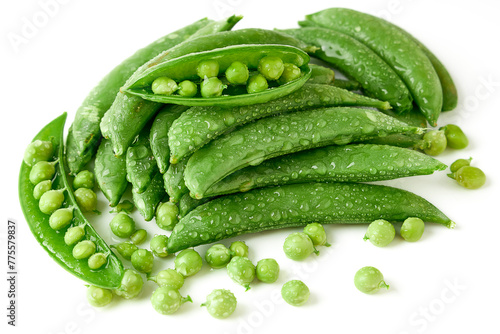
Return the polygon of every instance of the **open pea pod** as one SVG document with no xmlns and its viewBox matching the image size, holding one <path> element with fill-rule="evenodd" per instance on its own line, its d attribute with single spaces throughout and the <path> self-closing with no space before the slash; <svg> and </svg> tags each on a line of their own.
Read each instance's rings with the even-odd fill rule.
<svg viewBox="0 0 500 334">
<path fill-rule="evenodd" d="M 125 87 L 123 91 L 139 96 L 147 100 L 163 103 L 170 103 L 189 106 L 240 106 L 267 102 L 289 94 L 298 89 L 309 79 L 312 70 L 308 67 L 309 57 L 304 51 L 292 46 L 269 44 L 261 44 L 259 45 L 235 45 L 202 52 L 192 53 L 161 63 L 146 70 L 136 80 Z M 256 71 L 260 60 L 266 56 L 279 57 L 285 63 L 290 63 L 300 68 L 302 74 L 296 79 L 277 86 L 271 83 L 267 89 L 254 93 L 248 93 L 243 89 L 230 89 L 231 87 L 222 92 L 222 96 L 210 97 L 202 97 L 199 92 L 193 97 L 181 96 L 175 92 L 169 95 L 153 93 L 152 85 L 155 80 L 161 77 L 167 77 L 179 83 L 185 80 L 201 81 L 197 73 L 198 64 L 204 61 L 215 60 L 219 66 L 219 73 L 224 73 L 233 62 L 240 62 L 246 65 L 251 72 Z"/>
<path fill-rule="evenodd" d="M 52 182 L 52 189 L 65 189 L 64 193 L 65 199 L 62 207 L 70 207 L 74 208 L 72 221 L 68 228 L 79 225 L 84 226 L 85 232 L 84 240 L 90 240 L 95 243 L 97 251 L 107 255 L 107 263 L 99 269 L 95 270 L 90 269 L 86 259 L 78 260 L 73 257 L 72 246 L 68 246 L 64 241 L 65 228 L 57 231 L 51 228 L 49 224 L 49 215 L 40 211 L 38 200 L 34 198 L 33 191 L 35 186 L 30 181 L 29 176 L 31 167 L 23 161 L 19 176 L 19 195 L 20 203 L 28 225 L 36 239 L 53 259 L 65 269 L 77 277 L 92 285 L 110 289 L 119 287 L 124 271 L 122 263 L 114 254 L 85 218 L 77 204 L 76 200 L 67 178 L 66 163 L 63 142 L 63 132 L 66 119 L 66 112 L 43 128 L 33 140 L 51 141 L 54 148 L 53 160 L 58 160 L 56 174 Z"/>
</svg>

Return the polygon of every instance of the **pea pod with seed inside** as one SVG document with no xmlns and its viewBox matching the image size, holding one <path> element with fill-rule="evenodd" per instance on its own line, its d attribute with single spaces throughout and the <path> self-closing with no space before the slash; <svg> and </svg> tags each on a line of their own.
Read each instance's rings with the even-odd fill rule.
<svg viewBox="0 0 500 334">
<path fill-rule="evenodd" d="M 95 175 L 97 183 L 99 187 L 109 202 L 109 206 L 115 207 L 119 202 L 128 185 L 126 167 L 126 157 L 118 157 L 114 154 L 111 140 L 103 139 L 100 144 L 99 148 L 96 155 L 95 164 Z"/>
<path fill-rule="evenodd" d="M 163 198 L 166 194 L 164 189 L 163 176 L 158 170 L 153 177 L 148 187 L 144 192 L 140 193 L 132 189 L 133 200 L 138 210 L 147 222 L 148 221 L 152 220 L 155 215 L 156 209 L 158 205 Z"/>
<path fill-rule="evenodd" d="M 149 186 L 153 177 L 158 171 L 158 167 L 153 154 L 149 140 L 150 130 L 150 126 L 145 126 L 142 130 L 137 139 L 127 150 L 126 159 L 127 180 L 131 183 L 135 192 L 140 193 L 144 192 Z"/>
<path fill-rule="evenodd" d="M 29 180 L 30 167 L 23 163 L 19 175 L 19 195 L 21 206 L 27 222 L 35 238 L 57 263 L 72 274 L 90 284 L 105 288 L 117 288 L 120 284 L 124 271 L 122 263 L 111 251 L 105 242 L 88 222 L 78 206 L 67 177 L 67 167 L 63 144 L 63 133 L 66 116 L 66 112 L 43 128 L 33 140 L 51 141 L 54 147 L 55 153 L 54 159 L 58 159 L 59 163 L 56 167 L 56 174 L 52 183 L 53 189 L 64 189 L 64 198 L 63 207 L 72 209 L 73 217 L 70 224 L 58 231 L 51 228 L 49 224 L 50 216 L 40 211 L 38 202 L 33 195 L 34 186 Z M 107 255 L 107 263 L 98 270 L 94 270 L 89 267 L 87 260 L 77 260 L 73 255 L 72 246 L 66 245 L 64 230 L 83 226 L 82 233 L 77 240 L 85 239 L 93 241 L 98 251 Z"/>
</svg>

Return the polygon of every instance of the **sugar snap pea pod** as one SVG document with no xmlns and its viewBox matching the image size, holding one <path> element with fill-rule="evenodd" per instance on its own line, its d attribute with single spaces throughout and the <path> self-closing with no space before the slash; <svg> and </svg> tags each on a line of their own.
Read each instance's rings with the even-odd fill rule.
<svg viewBox="0 0 500 334">
<path fill-rule="evenodd" d="M 384 137 L 377 137 L 363 142 L 369 144 L 396 146 L 404 148 L 409 148 L 418 149 L 421 147 L 423 140 L 423 134 L 391 134 Z"/>
<path fill-rule="evenodd" d="M 108 204 L 113 207 L 117 205 L 119 202 L 128 185 L 126 166 L 126 157 L 116 157 L 113 151 L 113 146 L 110 140 L 104 139 L 103 138 L 97 152 L 95 162 L 95 168 L 94 170 L 97 183 L 103 193 L 110 203 Z"/>
<path fill-rule="evenodd" d="M 357 106 L 374 107 L 382 109 L 386 109 L 390 107 L 388 103 L 362 96 L 330 85 L 312 84 L 307 83 L 295 92 L 281 98 L 262 104 L 238 107 L 229 109 L 217 107 L 195 107 L 191 108 L 174 121 L 169 132 L 169 143 L 171 154 L 171 163 L 175 163 L 179 160 L 190 155 L 211 140 L 236 127 L 264 117 L 270 116 L 285 112 L 310 109 L 325 106 Z"/>
<path fill-rule="evenodd" d="M 167 105 L 157 114 L 152 124 L 149 137 L 151 148 L 159 169 L 163 175 L 167 170 L 169 165 L 170 153 L 168 142 L 168 132 L 172 124 L 182 113 L 189 108 L 185 106 L 171 105 Z"/>
<path fill-rule="evenodd" d="M 179 201 L 179 215 L 180 217 L 184 217 L 186 215 L 195 208 L 213 199 L 212 197 L 207 197 L 199 200 L 197 199 L 192 198 L 189 194 L 190 193 L 187 193 L 183 195 Z"/>
<path fill-rule="evenodd" d="M 39 202 L 33 196 L 34 185 L 29 180 L 30 167 L 23 162 L 21 168 L 19 176 L 19 198 L 22 209 L 29 227 L 38 242 L 57 263 L 72 274 L 90 284 L 105 288 L 117 288 L 120 284 L 124 271 L 121 261 L 117 258 L 104 241 L 96 232 L 86 219 L 78 206 L 67 177 L 67 167 L 63 144 L 63 133 L 66 116 L 66 112 L 43 128 L 33 140 L 51 141 L 54 147 L 54 160 L 58 159 L 59 163 L 56 167 L 57 171 L 52 183 L 53 189 L 64 189 L 65 199 L 62 207 L 73 209 L 73 217 L 68 227 L 83 226 L 85 234 L 83 238 L 94 242 L 98 251 L 107 255 L 107 263 L 98 270 L 90 269 L 86 260 L 78 260 L 74 258 L 71 246 L 66 245 L 63 230 L 56 231 L 49 226 L 49 220 L 50 216 L 41 212 L 39 206 Z"/>
<path fill-rule="evenodd" d="M 179 201 L 184 194 L 189 193 L 189 191 L 185 184 L 184 177 L 184 172 L 189 156 L 179 161 L 178 163 L 170 165 L 167 171 L 164 175 L 164 182 L 165 190 L 169 196 L 171 202 L 176 203 Z"/>
<path fill-rule="evenodd" d="M 308 81 L 308 83 L 319 84 L 333 84 L 335 80 L 335 72 L 331 69 L 330 68 L 315 64 L 308 64 L 311 69 L 311 76 Z"/>
<path fill-rule="evenodd" d="M 142 98 L 126 94 L 120 91 L 116 96 L 111 106 L 102 118 L 100 125 L 101 132 L 104 137 L 110 139 L 113 143 L 115 154 L 119 156 L 123 155 L 128 147 L 136 137 L 144 125 L 154 116 L 161 106 L 160 104 L 154 102 L 143 100 Z M 180 50 L 177 46 L 185 43 L 176 42 L 172 44 L 172 48 L 165 48 L 162 53 L 145 63 L 134 72 L 127 81 L 133 80 L 134 76 L 140 75 L 145 70 L 162 59 L 168 59 L 177 57 L 193 51 L 187 50 L 181 46 Z M 220 31 L 229 30 L 242 18 L 238 16 L 232 16 L 224 20 L 216 22 L 211 22 L 205 25 L 203 29 L 198 30 L 193 40 L 198 40 L 206 35 L 210 35 Z M 191 38 L 185 35 L 183 40 L 191 40 Z M 199 50 L 206 50 L 202 48 Z"/>
<path fill-rule="evenodd" d="M 131 183 L 134 190 L 138 193 L 144 192 L 150 184 L 153 177 L 158 171 L 158 167 L 156 162 L 149 142 L 150 126 L 145 126 L 141 131 L 136 141 L 127 149 L 126 158 L 126 162 L 127 180 Z"/>
<path fill-rule="evenodd" d="M 390 65 L 406 84 L 414 100 L 431 125 L 435 126 L 442 108 L 443 98 L 441 83 L 435 69 L 427 56 L 418 46 L 413 39 L 396 26 L 389 22 L 371 15 L 344 8 L 331 8 L 306 16 L 306 20 L 298 23 L 302 26 L 313 25 L 331 29 L 344 33 L 360 41 L 369 47 Z"/>
<path fill-rule="evenodd" d="M 311 222 L 318 222 L 324 224 L 348 224 L 369 223 L 377 219 L 385 219 L 389 221 L 403 221 L 409 217 L 417 217 L 426 222 L 438 223 L 452 229 L 456 224 L 433 205 L 421 197 L 405 190 L 386 186 L 357 183 L 305 183 L 257 189 L 248 192 L 219 197 L 194 209 L 178 222 L 168 240 L 168 249 L 170 254 L 189 247 L 216 242 L 223 239 L 244 234 L 289 227 L 304 226 Z"/>
<path fill-rule="evenodd" d="M 307 27 L 307 28 L 283 30 L 284 32 L 321 48 L 313 54 L 317 57 L 331 64 L 343 72 L 346 76 L 359 82 L 367 95 L 384 101 L 388 101 L 395 110 L 399 112 L 411 110 L 412 106 L 412 98 L 410 92 L 403 81 L 399 77 L 397 73 L 381 58 L 367 46 L 353 38 L 343 33 L 328 29 L 317 27 Z"/>
<path fill-rule="evenodd" d="M 164 188 L 163 179 L 163 175 L 158 171 L 157 171 L 147 189 L 143 192 L 139 193 L 133 189 L 132 191 L 133 199 L 135 205 L 140 213 L 146 221 L 152 220 L 155 215 L 156 208 L 162 199 L 166 194 Z"/>
<path fill-rule="evenodd" d="M 184 180 L 193 197 L 199 199 L 204 197 L 208 188 L 228 175 L 249 165 L 257 165 L 266 160 L 274 157 L 318 147 L 332 145 L 344 145 L 349 143 L 362 141 L 377 137 L 382 137 L 392 133 L 421 133 L 423 129 L 416 127 L 410 126 L 378 111 L 358 108 L 338 107 L 333 107 L 296 112 L 262 119 L 238 129 L 219 138 L 209 143 L 194 153 L 189 159 L 184 172 Z"/>
<path fill-rule="evenodd" d="M 267 186 L 311 182 L 365 182 L 387 180 L 418 175 L 427 175 L 437 171 L 447 169 L 446 165 L 427 155 L 417 151 L 385 145 L 355 144 L 340 146 L 329 146 L 295 153 L 268 160 L 257 166 L 249 166 L 229 175 L 209 188 L 206 192 L 207 196 L 213 196 L 238 192 Z"/>
<path fill-rule="evenodd" d="M 66 143 L 66 152 L 68 168 L 72 174 L 76 174 L 80 171 L 84 169 L 88 163 L 93 157 L 100 142 L 101 137 L 97 142 L 95 148 L 85 150 L 83 153 L 79 154 L 77 145 L 76 141 L 73 135 L 72 126 L 71 126 L 68 132 Z"/>
<path fill-rule="evenodd" d="M 334 86 L 345 89 L 351 91 L 361 90 L 362 88 L 361 84 L 358 82 L 353 80 L 335 79 L 335 81 L 333 83 Z"/>
</svg>

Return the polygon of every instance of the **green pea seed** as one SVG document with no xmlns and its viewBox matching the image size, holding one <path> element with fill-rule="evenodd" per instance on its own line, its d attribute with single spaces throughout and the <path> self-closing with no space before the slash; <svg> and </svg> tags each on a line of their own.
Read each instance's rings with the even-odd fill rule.
<svg viewBox="0 0 500 334">
<path fill-rule="evenodd" d="M 133 203 L 132 202 L 128 200 L 124 200 L 115 206 L 109 213 L 119 213 L 121 212 L 129 214 L 132 213 L 135 207 Z"/>
<path fill-rule="evenodd" d="M 83 170 L 76 175 L 73 181 L 73 187 L 75 190 L 81 188 L 93 189 L 95 185 L 95 181 L 93 173 L 87 170 Z"/>
<path fill-rule="evenodd" d="M 354 283 L 357 289 L 362 292 L 368 294 L 372 294 L 376 292 L 381 288 L 389 289 L 389 285 L 385 284 L 384 278 L 381 272 L 376 268 L 369 266 L 367 266 L 362 268 L 357 271 L 354 277 Z"/>
<path fill-rule="evenodd" d="M 39 205 L 40 211 L 44 213 L 49 215 L 62 206 L 65 198 L 64 195 L 63 190 L 49 190 L 42 194 L 40 198 Z"/>
<path fill-rule="evenodd" d="M 272 56 L 266 56 L 259 61 L 258 67 L 258 71 L 268 80 L 275 80 L 279 79 L 282 74 L 284 70 L 284 64 L 281 58 Z"/>
<path fill-rule="evenodd" d="M 263 75 L 259 74 L 255 75 L 252 75 L 248 80 L 247 87 L 247 93 L 251 94 L 252 93 L 256 93 L 267 90 L 268 88 L 268 83 L 266 79 Z"/>
<path fill-rule="evenodd" d="M 317 223 L 311 223 L 305 226 L 303 231 L 312 241 L 314 246 L 325 246 L 329 247 L 330 245 L 327 241 L 326 233 L 324 228 L 321 224 Z"/>
<path fill-rule="evenodd" d="M 147 279 L 155 282 L 160 286 L 169 286 L 175 289 L 179 289 L 183 286 L 184 282 L 184 276 L 183 276 L 175 270 L 170 268 L 161 271 L 155 276 L 151 276 Z"/>
<path fill-rule="evenodd" d="M 82 211 L 83 212 L 92 212 L 96 210 L 97 206 L 97 197 L 96 193 L 92 190 L 87 188 L 79 188 L 75 190 L 74 194 L 78 205 Z"/>
<path fill-rule="evenodd" d="M 178 89 L 177 93 L 181 96 L 186 97 L 193 97 L 196 95 L 197 91 L 197 86 L 194 82 L 187 80 L 185 80 L 178 84 Z"/>
<path fill-rule="evenodd" d="M 96 246 L 94 242 L 90 240 L 84 240 L 79 242 L 74 246 L 73 251 L 73 257 L 78 260 L 85 259 L 89 257 L 93 254 L 94 254 L 96 250 Z"/>
<path fill-rule="evenodd" d="M 178 290 L 168 286 L 164 286 L 156 289 L 153 294 L 151 298 L 151 303 L 154 309 L 159 313 L 164 315 L 168 315 L 176 312 L 184 302 L 192 302 L 191 298 L 188 296 L 184 298 L 181 296 Z"/>
<path fill-rule="evenodd" d="M 113 217 L 109 225 L 111 230 L 113 234 L 120 238 L 129 238 L 136 230 L 135 225 L 135 221 L 129 216 L 125 212 L 121 212 Z"/>
<path fill-rule="evenodd" d="M 71 222 L 73 218 L 73 208 L 61 208 L 59 209 L 58 209 L 52 213 L 49 219 L 49 224 L 51 228 L 55 230 L 59 230 L 64 228 L 68 226 Z"/>
<path fill-rule="evenodd" d="M 112 248 L 116 249 L 117 252 L 125 259 L 130 261 L 133 253 L 138 250 L 138 248 L 135 244 L 128 242 L 125 242 L 114 245 L 111 245 Z"/>
<path fill-rule="evenodd" d="M 172 95 L 178 88 L 177 84 L 176 83 L 173 79 L 166 77 L 160 77 L 156 79 L 155 79 L 152 84 L 152 90 L 154 94 L 167 95 Z"/>
<path fill-rule="evenodd" d="M 434 156 L 441 154 L 445 150 L 447 146 L 447 142 L 446 137 L 444 131 L 440 130 L 432 130 L 423 135 L 424 147 L 424 152 L 429 155 Z"/>
<path fill-rule="evenodd" d="M 54 153 L 53 146 L 52 142 L 48 141 L 36 140 L 29 144 L 25 151 L 24 156 L 24 162 L 30 167 L 41 161 L 47 161 L 51 159 Z"/>
<path fill-rule="evenodd" d="M 146 240 L 147 236 L 147 231 L 144 229 L 140 229 L 138 230 L 137 230 L 130 236 L 130 240 L 136 245 L 140 245 L 141 244 Z"/>
<path fill-rule="evenodd" d="M 293 306 L 300 306 L 306 303 L 310 295 L 310 291 L 306 284 L 299 280 L 290 280 L 283 285 L 281 291 L 282 298 L 289 304 Z"/>
<path fill-rule="evenodd" d="M 278 82 L 281 86 L 282 85 L 295 80 L 301 77 L 301 72 L 300 68 L 293 64 L 289 63 L 284 63 L 284 69 L 282 75 L 279 77 Z"/>
<path fill-rule="evenodd" d="M 449 124 L 444 127 L 440 128 L 440 130 L 444 130 L 447 141 L 447 146 L 453 149 L 463 149 L 467 147 L 469 143 L 467 136 L 464 133 L 461 128 L 456 125 L 452 124 Z"/>
<path fill-rule="evenodd" d="M 258 262 L 256 268 L 256 278 L 265 283 L 273 283 L 278 279 L 279 275 L 280 269 L 279 265 L 276 260 L 271 258 L 267 259 L 263 259 Z"/>
<path fill-rule="evenodd" d="M 249 71 L 246 65 L 241 62 L 237 61 L 231 64 L 227 69 L 225 73 L 227 79 L 229 83 L 236 85 L 245 85 L 249 77 Z"/>
<path fill-rule="evenodd" d="M 310 237 L 306 234 L 302 232 L 297 232 L 289 235 L 285 240 L 283 247 L 284 252 L 287 257 L 293 260 L 298 261 L 304 260 L 308 257 L 314 252 L 318 255 L 318 251 L 315 250 L 313 243 Z"/>
<path fill-rule="evenodd" d="M 175 270 L 185 277 L 191 276 L 195 274 L 201 270 L 203 262 L 201 257 L 195 250 L 191 249 L 186 249 L 180 252 L 179 252 L 174 261 Z"/>
<path fill-rule="evenodd" d="M 373 221 L 369 226 L 363 240 L 368 240 L 374 245 L 378 247 L 384 247 L 388 245 L 394 239 L 395 235 L 395 229 L 393 225 L 387 221 L 382 219 Z"/>
<path fill-rule="evenodd" d="M 468 189 L 477 189 L 481 187 L 485 184 L 486 180 L 486 176 L 482 170 L 476 167 L 469 166 L 465 166 L 461 168 L 455 173 L 454 172 L 454 177 L 458 184 Z"/>
<path fill-rule="evenodd" d="M 248 257 L 249 252 L 249 248 L 248 247 L 245 243 L 244 241 L 235 241 L 233 242 L 232 242 L 229 248 L 233 257 L 234 256 Z"/>
<path fill-rule="evenodd" d="M 91 255 L 88 260 L 88 265 L 90 269 L 95 270 L 99 269 L 107 263 L 107 255 L 103 253 L 99 252 L 98 252 Z"/>
<path fill-rule="evenodd" d="M 47 180 L 51 180 L 55 174 L 55 166 L 56 162 L 38 161 L 32 168 L 29 175 L 30 182 L 35 185 L 43 181 Z"/>
<path fill-rule="evenodd" d="M 234 282 L 239 284 L 245 287 L 246 291 L 250 289 L 250 284 L 254 279 L 256 274 L 255 267 L 252 263 L 247 257 L 235 256 L 230 261 L 227 266 L 227 271 L 228 275 Z"/>
<path fill-rule="evenodd" d="M 87 292 L 87 299 L 90 305 L 94 307 L 102 307 L 107 305 L 112 301 L 113 297 L 111 290 L 106 289 L 98 287 L 92 285 L 88 287 Z"/>
<path fill-rule="evenodd" d="M 144 283 L 141 275 L 136 271 L 128 268 L 125 272 L 121 282 L 120 287 L 114 290 L 115 294 L 125 299 L 131 299 L 137 297 L 141 291 Z"/>
<path fill-rule="evenodd" d="M 425 225 L 421 218 L 411 217 L 405 220 L 402 225 L 400 230 L 400 234 L 405 240 L 410 242 L 414 242 L 418 241 L 422 237 L 425 227 Z"/>
<path fill-rule="evenodd" d="M 221 244 L 215 244 L 209 248 L 205 254 L 205 260 L 210 267 L 215 269 L 219 269 L 224 267 L 228 264 L 231 259 L 231 252 L 228 248 Z"/>
<path fill-rule="evenodd" d="M 39 200 L 44 193 L 52 189 L 52 181 L 50 180 L 46 180 L 44 181 L 39 182 L 41 183 L 36 184 L 33 191 L 33 195 L 36 200 Z"/>
<path fill-rule="evenodd" d="M 202 97 L 207 98 L 216 97 L 221 96 L 223 91 L 227 86 L 223 84 L 221 80 L 216 77 L 210 77 L 206 78 L 202 81 L 200 86 L 200 90 Z"/>
<path fill-rule="evenodd" d="M 168 237 L 165 235 L 156 235 L 151 239 L 150 244 L 150 248 L 153 254 L 158 257 L 166 257 L 169 255 L 167 247 L 168 241 Z"/>
<path fill-rule="evenodd" d="M 66 245 L 70 246 L 75 244 L 81 240 L 85 235 L 85 230 L 83 226 L 79 225 L 80 226 L 74 226 L 69 228 L 66 232 L 64 236 L 64 241 Z"/>
<path fill-rule="evenodd" d="M 177 205 L 171 202 L 163 202 L 165 203 L 160 203 L 157 209 L 156 214 L 156 224 L 162 229 L 170 231 L 174 228 L 178 221 L 179 209 Z"/>
<path fill-rule="evenodd" d="M 224 319 L 230 316 L 235 310 L 237 305 L 237 301 L 234 295 L 231 291 L 224 289 L 215 289 L 208 295 L 206 301 L 200 306 L 206 306 L 207 310 L 211 316 L 217 319 Z"/>
<path fill-rule="evenodd" d="M 134 268 L 138 271 L 144 273 L 151 273 L 153 268 L 154 261 L 154 257 L 152 253 L 148 250 L 144 249 L 139 249 L 133 253 L 131 257 L 131 262 Z"/>
<path fill-rule="evenodd" d="M 208 78 L 217 77 L 219 73 L 219 63 L 215 60 L 204 60 L 199 63 L 197 67 L 197 72 L 198 76 L 202 79 Z"/>
<path fill-rule="evenodd" d="M 465 166 L 470 166 L 470 164 L 472 160 L 472 158 L 468 158 L 470 159 L 459 159 L 454 162 L 450 165 L 450 171 L 453 173 L 457 172 L 459 169 Z"/>
</svg>

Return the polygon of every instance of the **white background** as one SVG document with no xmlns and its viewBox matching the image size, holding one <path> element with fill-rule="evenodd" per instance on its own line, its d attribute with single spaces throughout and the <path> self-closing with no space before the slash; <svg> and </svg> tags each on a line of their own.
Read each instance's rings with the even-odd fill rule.
<svg viewBox="0 0 500 334">
<path fill-rule="evenodd" d="M 51 11 L 52 16 L 44 21 L 43 4 L 51 0 L 2 1 L 0 6 L 1 46 L 2 147 L 3 151 L 2 168 L 0 274 L 0 320 L 9 333 L 102 333 L 112 331 L 122 333 L 158 332 L 247 333 L 293 333 L 319 330 L 338 333 L 490 333 L 496 331 L 500 294 L 498 287 L 499 222 L 498 207 L 498 148 L 500 72 L 498 39 L 500 3 L 496 1 L 397 1 L 386 0 L 346 1 L 194 0 L 174 1 L 93 1 L 61 0 Z M 462 151 L 447 151 L 438 159 L 448 164 L 459 158 L 474 157 L 473 164 L 483 169 L 489 178 L 483 189 L 472 191 L 459 187 L 442 172 L 429 176 L 385 182 L 412 191 L 428 199 L 458 223 L 455 231 L 429 224 L 421 242 L 410 244 L 398 238 L 387 248 L 377 248 L 362 240 L 366 226 L 327 226 L 327 232 L 332 248 L 321 248 L 321 255 L 298 264 L 286 259 L 281 249 L 284 237 L 293 230 L 271 232 L 243 237 L 251 249 L 250 258 L 255 262 L 264 257 L 275 257 L 281 265 L 282 275 L 277 283 L 269 285 L 255 283 L 248 293 L 227 278 L 225 270 L 211 271 L 207 268 L 187 281 L 180 293 L 190 295 L 195 302 L 186 305 L 174 316 L 161 316 L 152 309 L 149 299 L 155 285 L 148 281 L 141 296 L 133 301 L 116 300 L 104 309 L 93 309 L 86 304 L 85 285 L 55 264 L 35 241 L 26 224 L 17 200 L 17 177 L 24 149 L 41 127 L 64 111 L 68 111 L 68 126 L 77 108 L 88 92 L 108 71 L 136 50 L 165 34 L 205 16 L 217 19 L 236 13 L 246 16 L 236 27 L 291 28 L 306 15 L 331 6 L 345 6 L 384 17 L 406 29 L 421 40 L 440 57 L 454 77 L 460 96 L 459 108 L 441 116 L 439 124 L 457 123 L 470 137 L 470 146 Z M 18 327 L 7 327 L 6 308 L 7 304 L 5 227 L 8 217 L 18 222 Z M 238 308 L 231 318 L 222 321 L 214 319 L 199 305 L 213 288 L 230 288 L 238 298 Z M 376 295 L 365 295 L 355 290 L 352 281 L 355 271 L 366 264 L 378 267 L 384 274 L 391 288 Z M 307 305 L 296 309 L 276 298 L 283 283 L 293 277 L 299 277 L 310 287 L 311 297 Z M 9 36 L 20 35 L 27 21 L 40 26 L 17 48 L 9 40 Z M 108 241 L 113 242 L 107 225 L 110 216 L 90 217 Z M 155 271 L 172 266 L 172 257 L 155 263 Z M 154 222 L 146 223 L 135 213 L 138 224 L 154 232 Z M 106 202 L 101 196 L 99 209 L 107 214 Z M 198 247 L 202 254 L 207 247 Z"/>
</svg>

